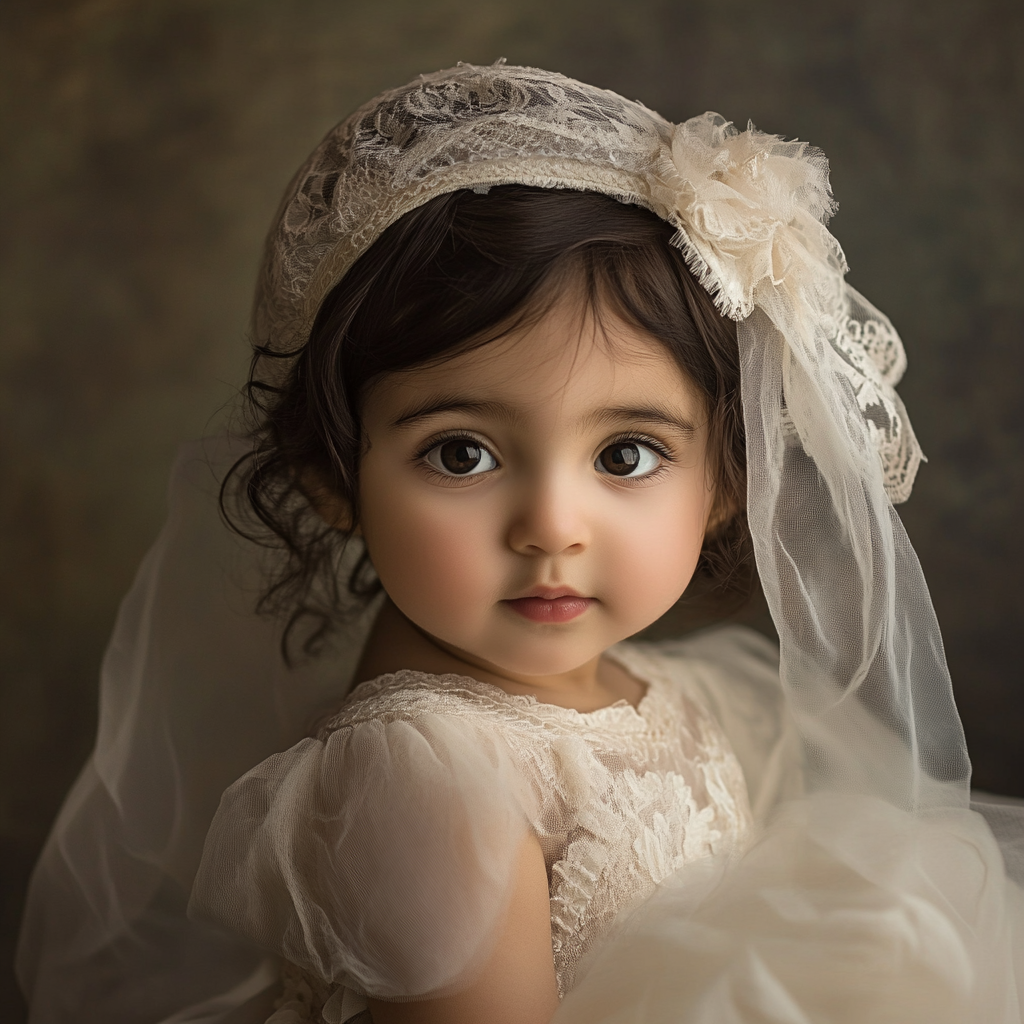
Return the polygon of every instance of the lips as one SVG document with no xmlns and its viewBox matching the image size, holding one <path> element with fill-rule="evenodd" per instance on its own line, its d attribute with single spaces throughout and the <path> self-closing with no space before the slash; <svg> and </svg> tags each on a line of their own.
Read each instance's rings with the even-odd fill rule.
<svg viewBox="0 0 1024 1024">
<path fill-rule="evenodd" d="M 568 622 L 582 615 L 594 601 L 578 594 L 570 588 L 553 588 L 539 587 L 533 589 L 528 596 L 504 601 L 511 609 L 530 621 L 541 623 L 561 623 Z"/>
</svg>

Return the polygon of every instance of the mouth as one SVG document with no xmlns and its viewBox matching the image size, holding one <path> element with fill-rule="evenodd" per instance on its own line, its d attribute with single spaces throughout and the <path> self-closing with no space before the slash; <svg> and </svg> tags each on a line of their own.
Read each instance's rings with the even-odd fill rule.
<svg viewBox="0 0 1024 1024">
<path fill-rule="evenodd" d="M 502 602 L 524 618 L 537 623 L 561 623 L 568 622 L 582 615 L 595 601 L 591 598 L 583 597 L 570 588 L 537 587 L 532 589 L 528 595 Z"/>
</svg>

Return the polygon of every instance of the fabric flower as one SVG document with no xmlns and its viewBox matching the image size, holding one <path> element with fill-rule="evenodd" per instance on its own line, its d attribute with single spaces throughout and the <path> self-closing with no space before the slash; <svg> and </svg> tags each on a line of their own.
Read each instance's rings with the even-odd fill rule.
<svg viewBox="0 0 1024 1024">
<path fill-rule="evenodd" d="M 710 291 L 723 314 L 738 321 L 751 314 L 759 286 L 802 288 L 825 270 L 830 278 L 847 270 L 841 248 L 823 224 L 836 209 L 829 184 L 827 161 L 821 151 L 803 142 L 787 140 L 755 130 L 751 124 L 743 133 L 716 113 L 709 112 L 675 126 L 670 147 L 665 144 L 657 161 L 652 197 L 665 208 L 667 218 L 681 229 L 676 241 L 701 284 Z"/>
</svg>

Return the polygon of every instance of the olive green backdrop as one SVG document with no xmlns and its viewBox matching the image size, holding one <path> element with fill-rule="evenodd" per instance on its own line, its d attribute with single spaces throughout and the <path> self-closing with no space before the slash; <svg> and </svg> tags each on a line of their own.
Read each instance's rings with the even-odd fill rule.
<svg viewBox="0 0 1024 1024">
<path fill-rule="evenodd" d="M 0 739 L 0 869 L 3 873 L 0 1017 L 19 1020 L 8 964 L 26 877 L 53 815 L 93 739 L 96 670 L 119 598 L 162 519 L 164 481 L 176 444 L 212 428 L 244 377 L 246 315 L 262 237 L 286 180 L 327 128 L 376 91 L 459 61 L 540 64 L 641 99 L 676 121 L 708 109 L 822 146 L 829 156 L 841 210 L 833 224 L 848 253 L 852 282 L 890 315 L 904 336 L 912 365 L 902 391 L 930 460 L 903 515 L 932 585 L 980 787 L 1024 794 L 1024 702 L 1018 669 L 1022 615 L 1024 460 L 1024 291 L 1024 124 L 1024 4 L 994 0 L 474 0 L 292 0 L 6 0 L 0 10 Z"/>
</svg>

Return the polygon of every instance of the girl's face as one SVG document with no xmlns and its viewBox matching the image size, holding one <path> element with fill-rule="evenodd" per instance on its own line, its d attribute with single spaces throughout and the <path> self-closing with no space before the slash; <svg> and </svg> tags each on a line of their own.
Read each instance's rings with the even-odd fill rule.
<svg viewBox="0 0 1024 1024">
<path fill-rule="evenodd" d="M 368 447 L 360 466 L 360 523 L 372 562 L 390 599 L 409 620 L 447 649 L 501 676 L 526 677 L 571 672 L 657 619 L 679 598 L 694 572 L 714 496 L 706 468 L 706 417 L 700 396 L 659 342 L 603 311 L 603 328 L 574 301 L 562 300 L 540 322 L 434 366 L 391 374 L 368 391 L 362 415 Z"/>
</svg>

